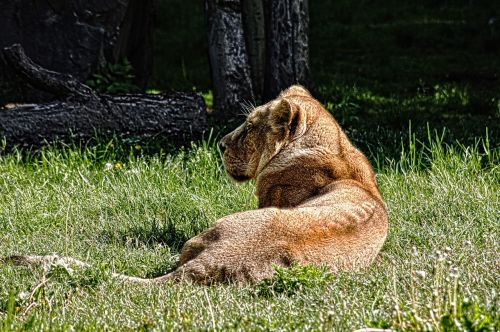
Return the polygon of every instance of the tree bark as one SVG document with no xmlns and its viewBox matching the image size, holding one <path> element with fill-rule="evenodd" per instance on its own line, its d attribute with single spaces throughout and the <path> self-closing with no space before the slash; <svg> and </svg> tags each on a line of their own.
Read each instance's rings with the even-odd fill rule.
<svg viewBox="0 0 500 332">
<path fill-rule="evenodd" d="M 72 142 L 91 139 L 98 135 L 116 134 L 124 138 L 148 139 L 155 138 L 166 140 L 174 144 L 183 144 L 187 141 L 200 138 L 208 128 L 205 105 L 202 97 L 194 93 L 174 93 L 159 95 L 130 95 L 118 96 L 100 95 L 71 76 L 49 71 L 33 63 L 24 53 L 19 44 L 4 49 L 5 58 L 11 67 L 28 83 L 38 88 L 64 98 L 64 101 L 37 105 L 27 105 L 9 109 L 0 107 L 0 138 L 4 138 L 9 147 L 18 146 L 36 148 L 55 141 Z"/>
<path fill-rule="evenodd" d="M 308 41 L 309 19 L 308 0 L 265 0 L 266 4 L 266 58 L 265 89 L 264 99 L 269 100 L 276 97 L 282 90 L 293 84 L 297 84 L 308 85 L 309 71 L 309 49 Z"/>
<path fill-rule="evenodd" d="M 242 106 L 246 103 L 252 103 L 254 99 L 251 77 L 244 34 L 240 0 L 205 0 L 205 10 L 208 29 L 209 51 L 214 97 L 214 105 L 213 115 L 219 119 L 232 120 L 242 113 Z"/>
<path fill-rule="evenodd" d="M 157 7 L 156 0 L 129 0 L 125 16 L 120 27 L 120 32 L 114 50 L 114 63 L 124 58 L 128 58 L 134 70 L 134 83 L 144 89 L 151 74 L 153 59 L 152 54 L 153 36 L 152 31 L 154 14 Z"/>
<path fill-rule="evenodd" d="M 126 11 L 127 1 L 121 0 L 111 0 L 103 1 L 91 0 L 87 1 L 73 0 L 18 0 L 14 1 L 0 1 L 0 50 L 17 42 L 24 46 L 26 53 L 38 63 L 48 69 L 70 74 L 80 81 L 85 81 L 97 67 L 100 62 L 112 60 L 112 53 L 117 36 Z M 12 79 L 15 75 L 0 57 L 0 106 L 6 102 L 18 101 L 25 102 L 45 100 L 50 100 L 50 96 L 28 88 L 23 84 Z"/>
<path fill-rule="evenodd" d="M 308 28 L 309 24 L 308 0 L 205 0 L 209 39 L 209 49 L 214 95 L 214 115 L 227 122 L 241 113 L 241 104 L 265 102 L 274 98 L 283 90 L 293 84 L 300 84 L 308 86 L 309 78 Z"/>
<path fill-rule="evenodd" d="M 266 43 L 265 34 L 265 16 L 263 0 L 242 0 L 242 10 L 246 45 L 250 66 L 253 91 L 257 104 L 261 102 L 262 97 L 264 90 L 265 50 Z"/>
<path fill-rule="evenodd" d="M 127 57 L 134 69 L 134 83 L 141 87 L 145 87 L 152 70 L 152 34 L 153 22 L 157 0 L 90 0 L 86 1 L 76 0 L 17 0 L 13 1 L 0 1 L 0 49 L 18 42 L 23 46 L 26 53 L 45 68 L 69 74 L 81 81 L 88 80 L 99 66 L 105 62 L 116 63 Z M 0 55 L 0 105 L 9 102 L 50 101 L 50 96 L 30 88 L 15 80 L 15 76 Z"/>
</svg>

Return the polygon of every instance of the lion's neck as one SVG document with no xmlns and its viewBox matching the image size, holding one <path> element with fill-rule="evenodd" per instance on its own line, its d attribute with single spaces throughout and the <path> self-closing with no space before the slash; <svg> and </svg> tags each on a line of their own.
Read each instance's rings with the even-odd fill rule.
<svg viewBox="0 0 500 332">
<path fill-rule="evenodd" d="M 338 181 L 350 180 L 371 194 L 376 200 L 383 201 L 376 185 L 375 174 L 370 164 L 361 152 L 352 146 L 338 154 L 324 154 L 325 158 L 319 158 L 313 154 L 305 153 L 300 155 L 299 162 L 294 158 L 282 160 L 278 158 L 274 160 L 257 176 L 256 191 L 259 201 L 259 207 L 291 207 L 296 206 L 317 195 L 327 186 Z"/>
<path fill-rule="evenodd" d="M 365 156 L 358 150 L 353 147 L 346 153 L 342 156 L 345 161 L 347 168 L 343 174 L 339 174 L 337 180 L 354 180 L 360 184 L 362 188 L 369 192 L 372 196 L 382 202 L 382 198 L 377 186 L 375 174 L 371 165 Z"/>
</svg>

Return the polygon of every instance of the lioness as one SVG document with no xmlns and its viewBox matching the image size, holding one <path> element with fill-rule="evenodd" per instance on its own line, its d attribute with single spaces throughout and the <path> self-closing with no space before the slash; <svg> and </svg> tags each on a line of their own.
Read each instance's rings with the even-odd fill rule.
<svg viewBox="0 0 500 332">
<path fill-rule="evenodd" d="M 333 117 L 302 86 L 292 86 L 283 92 L 274 100 L 253 110 L 242 125 L 222 139 L 220 146 L 224 153 L 224 164 L 229 175 L 237 181 L 256 179 L 256 190 L 260 209 L 232 214 L 217 221 L 213 226 L 186 242 L 181 252 L 178 268 L 167 275 L 152 279 L 144 279 L 114 274 L 122 279 L 147 282 L 159 282 L 171 280 L 187 280 L 200 283 L 225 282 L 253 282 L 273 275 L 273 265 L 311 264 L 328 266 L 332 271 L 357 269 L 365 267 L 373 261 L 383 244 L 387 234 L 387 215 L 383 201 L 377 187 L 374 172 L 366 157 L 352 145 Z M 82 265 L 86 264 L 73 259 L 55 256 L 17 256 L 10 259 L 20 263 L 29 264 L 63 260 Z"/>
</svg>

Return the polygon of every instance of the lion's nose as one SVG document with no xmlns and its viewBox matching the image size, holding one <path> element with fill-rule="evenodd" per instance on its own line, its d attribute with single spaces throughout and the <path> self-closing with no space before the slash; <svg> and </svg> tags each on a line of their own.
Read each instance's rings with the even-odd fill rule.
<svg viewBox="0 0 500 332">
<path fill-rule="evenodd" d="M 219 147 L 222 153 L 223 152 L 225 151 L 227 147 L 225 141 L 224 143 L 224 139 L 219 142 Z"/>
<path fill-rule="evenodd" d="M 227 141 L 228 142 L 230 140 L 231 134 L 227 134 L 220 140 L 219 144 L 218 144 L 221 151 L 222 152 L 223 152 L 227 149 L 228 145 Z"/>
</svg>

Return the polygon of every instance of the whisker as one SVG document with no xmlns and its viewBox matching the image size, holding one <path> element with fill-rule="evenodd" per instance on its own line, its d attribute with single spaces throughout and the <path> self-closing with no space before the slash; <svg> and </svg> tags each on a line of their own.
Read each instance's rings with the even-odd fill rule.
<svg viewBox="0 0 500 332">
<path fill-rule="evenodd" d="M 253 108 L 251 104 L 249 102 L 245 101 L 240 104 L 241 110 L 241 115 L 247 116 L 252 112 Z"/>
<path fill-rule="evenodd" d="M 241 110 L 241 114 L 245 116 L 247 116 L 252 112 L 255 107 L 253 106 L 251 102 L 247 101 L 242 101 L 244 102 L 240 103 Z"/>
</svg>

